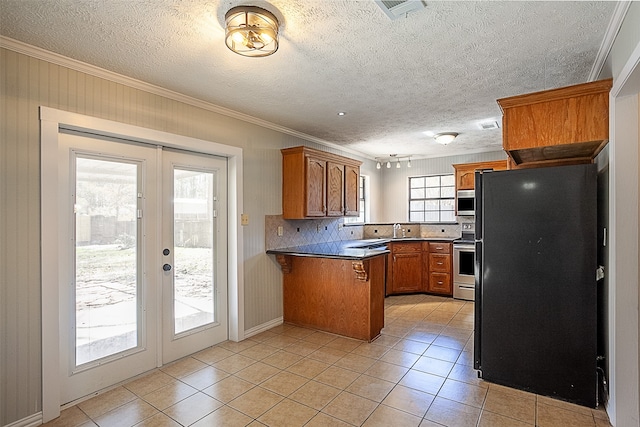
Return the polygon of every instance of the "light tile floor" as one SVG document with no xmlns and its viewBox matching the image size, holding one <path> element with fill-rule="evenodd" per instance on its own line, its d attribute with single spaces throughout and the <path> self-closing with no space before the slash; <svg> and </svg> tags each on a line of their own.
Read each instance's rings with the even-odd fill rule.
<svg viewBox="0 0 640 427">
<path fill-rule="evenodd" d="M 531 426 L 549 427 L 564 426 L 610 426 L 606 413 L 603 409 L 591 409 L 485 382 L 479 379 L 472 367 L 473 303 L 426 295 L 391 296 L 385 300 L 385 327 L 380 337 L 371 344 L 289 325 L 281 325 L 238 343 L 224 342 L 144 375 L 116 388 L 64 410 L 59 418 L 45 425 L 70 427 L 75 426 L 259 426 L 452 426 L 508 427 Z"/>
</svg>

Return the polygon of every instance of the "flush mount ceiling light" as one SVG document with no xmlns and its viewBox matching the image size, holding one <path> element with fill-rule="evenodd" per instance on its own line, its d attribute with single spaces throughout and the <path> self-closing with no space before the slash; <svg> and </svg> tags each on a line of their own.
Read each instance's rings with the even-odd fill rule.
<svg viewBox="0 0 640 427">
<path fill-rule="evenodd" d="M 227 47 L 234 52 L 243 56 L 254 57 L 263 57 L 273 54 L 278 48 L 278 22 L 275 16 L 270 12 L 264 9 L 253 6 L 239 6 L 231 9 L 226 13 L 225 18 L 226 31 L 225 32 L 225 39 Z"/>
<path fill-rule="evenodd" d="M 443 132 L 445 133 L 440 133 L 434 136 L 435 141 L 440 144 L 445 145 L 446 145 L 452 142 L 458 135 L 458 133 L 452 132 Z"/>
</svg>

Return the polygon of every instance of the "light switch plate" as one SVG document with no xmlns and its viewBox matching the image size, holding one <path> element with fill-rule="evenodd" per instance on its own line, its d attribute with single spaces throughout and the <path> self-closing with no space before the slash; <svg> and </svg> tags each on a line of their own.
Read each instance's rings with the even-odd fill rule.
<svg viewBox="0 0 640 427">
<path fill-rule="evenodd" d="M 249 223 L 249 218 L 248 214 L 241 214 L 241 225 L 244 226 L 248 225 Z"/>
</svg>

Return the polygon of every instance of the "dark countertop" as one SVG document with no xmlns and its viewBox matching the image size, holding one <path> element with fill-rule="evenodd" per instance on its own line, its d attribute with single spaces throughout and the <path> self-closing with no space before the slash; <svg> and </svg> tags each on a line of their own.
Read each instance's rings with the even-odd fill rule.
<svg viewBox="0 0 640 427">
<path fill-rule="evenodd" d="M 455 238 L 380 238 L 376 239 L 372 239 L 337 241 L 284 248 L 268 250 L 266 254 L 292 255 L 292 256 L 315 257 L 340 259 L 361 260 L 381 255 L 385 255 L 390 252 L 387 247 L 388 242 L 401 241 L 443 241 L 452 242 Z"/>
<path fill-rule="evenodd" d="M 370 248 L 366 240 L 353 240 L 351 241 L 339 241 L 313 244 L 286 248 L 267 250 L 268 254 L 292 255 L 294 256 L 315 257 L 341 259 L 360 260 L 390 253 L 383 241 L 380 243 L 381 247 L 375 248 Z M 373 239 L 379 242 L 382 239 Z"/>
</svg>

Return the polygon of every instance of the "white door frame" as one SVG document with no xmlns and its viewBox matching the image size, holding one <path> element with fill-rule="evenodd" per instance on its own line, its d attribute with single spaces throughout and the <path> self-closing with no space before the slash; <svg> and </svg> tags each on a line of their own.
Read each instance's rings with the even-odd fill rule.
<svg viewBox="0 0 640 427">
<path fill-rule="evenodd" d="M 49 178 L 58 176 L 57 154 L 59 129 L 64 128 L 167 147 L 220 156 L 228 158 L 228 295 L 229 339 L 236 342 L 244 339 L 244 312 L 243 233 L 239 218 L 243 210 L 243 160 L 241 148 L 169 133 L 41 106 L 40 111 L 41 163 L 41 226 L 42 342 L 42 403 L 43 423 L 56 418 L 60 413 L 59 375 L 60 365 L 58 332 L 59 328 L 59 285 L 58 251 L 65 242 L 61 242 L 57 231 L 60 196 L 57 181 Z"/>
<path fill-rule="evenodd" d="M 610 240 L 608 312 L 608 336 L 609 399 L 607 403 L 607 411 L 612 425 L 626 426 L 636 424 L 640 416 L 640 357 L 639 353 L 640 321 L 638 314 L 640 302 L 640 293 L 638 289 L 640 278 L 638 263 L 640 256 L 640 218 L 638 212 L 640 197 L 640 172 L 639 167 L 640 119 L 640 43 L 637 43 L 618 75 L 614 77 L 614 83 L 610 93 L 610 198 L 609 214 Z"/>
</svg>

